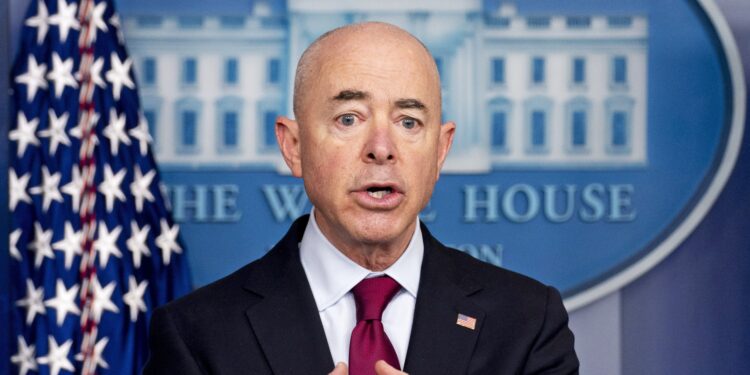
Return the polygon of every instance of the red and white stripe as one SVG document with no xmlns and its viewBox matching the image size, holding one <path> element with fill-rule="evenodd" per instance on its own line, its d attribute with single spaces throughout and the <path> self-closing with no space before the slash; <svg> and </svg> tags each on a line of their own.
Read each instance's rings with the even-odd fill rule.
<svg viewBox="0 0 750 375">
<path fill-rule="evenodd" d="M 80 271 L 81 283 L 80 301 L 81 307 L 81 327 L 83 335 L 81 350 L 83 364 L 81 373 L 85 375 L 96 374 L 96 359 L 93 354 L 97 338 L 97 323 L 92 314 L 91 310 L 94 297 L 92 283 L 96 276 L 95 255 L 93 246 L 96 235 L 96 217 L 95 208 L 97 189 L 95 183 L 96 163 L 94 151 L 95 147 L 95 124 L 90 119 L 96 113 L 92 99 L 95 85 L 91 77 L 90 70 L 94 60 L 93 47 L 88 33 L 97 31 L 90 29 L 97 26 L 90 24 L 91 12 L 94 6 L 94 0 L 81 0 L 78 17 L 81 27 L 79 39 L 79 51 L 81 55 L 80 76 L 79 116 L 78 121 L 81 127 L 81 136 L 80 164 L 83 186 L 80 211 L 79 212 L 83 231 L 82 247 L 83 251 Z"/>
</svg>

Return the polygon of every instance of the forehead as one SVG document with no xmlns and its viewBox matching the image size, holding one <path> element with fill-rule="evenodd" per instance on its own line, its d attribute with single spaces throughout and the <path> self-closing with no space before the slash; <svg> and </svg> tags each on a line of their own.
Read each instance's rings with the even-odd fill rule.
<svg viewBox="0 0 750 375">
<path fill-rule="evenodd" d="M 315 59 L 317 73 L 312 81 L 315 86 L 310 88 L 315 92 L 326 95 L 339 92 L 343 89 L 358 89 L 372 93 L 374 98 L 381 96 L 416 97 L 424 101 L 438 100 L 435 90 L 440 90 L 432 58 L 422 45 L 409 36 L 397 35 L 379 35 L 374 32 L 360 32 L 353 35 L 333 36 L 323 42 Z"/>
</svg>

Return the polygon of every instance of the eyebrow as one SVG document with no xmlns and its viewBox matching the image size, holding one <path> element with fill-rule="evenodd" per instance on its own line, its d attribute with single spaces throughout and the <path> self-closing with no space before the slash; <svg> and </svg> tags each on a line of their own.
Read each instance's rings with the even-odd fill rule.
<svg viewBox="0 0 750 375">
<path fill-rule="evenodd" d="M 371 97 L 370 93 L 364 91 L 347 89 L 339 92 L 339 93 L 330 99 L 333 101 L 342 101 L 365 100 Z M 410 98 L 403 98 L 395 101 L 395 107 L 402 109 L 417 109 L 424 112 L 428 112 L 426 105 L 418 99 Z"/>
<path fill-rule="evenodd" d="M 359 100 L 368 99 L 370 96 L 370 94 L 366 92 L 357 90 L 341 90 L 337 95 L 332 98 L 333 101 L 342 101 Z"/>
<path fill-rule="evenodd" d="M 403 109 L 418 109 L 427 112 L 427 109 L 424 103 L 423 103 L 417 99 L 408 98 L 410 99 L 400 99 L 395 102 L 396 107 Z"/>
</svg>

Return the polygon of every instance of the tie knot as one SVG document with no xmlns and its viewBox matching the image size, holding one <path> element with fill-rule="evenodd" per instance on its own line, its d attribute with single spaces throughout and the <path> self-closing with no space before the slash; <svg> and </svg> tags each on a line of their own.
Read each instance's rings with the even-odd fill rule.
<svg viewBox="0 0 750 375">
<path fill-rule="evenodd" d="M 352 290 L 355 300 L 357 312 L 357 321 L 366 320 L 381 320 L 383 312 L 386 306 L 399 290 L 401 286 L 389 276 L 381 276 L 379 277 L 367 278 L 358 283 Z"/>
</svg>

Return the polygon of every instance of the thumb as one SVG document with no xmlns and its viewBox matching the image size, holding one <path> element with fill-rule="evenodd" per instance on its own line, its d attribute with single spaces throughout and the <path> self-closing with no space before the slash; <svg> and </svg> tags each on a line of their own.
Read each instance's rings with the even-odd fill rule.
<svg viewBox="0 0 750 375">
<path fill-rule="evenodd" d="M 409 375 L 400 371 L 393 367 L 383 360 L 378 360 L 375 365 L 375 370 L 377 375 Z"/>
<path fill-rule="evenodd" d="M 339 362 L 335 367 L 332 372 L 331 372 L 327 375 L 348 375 L 348 369 L 345 363 L 341 362 Z"/>
</svg>

